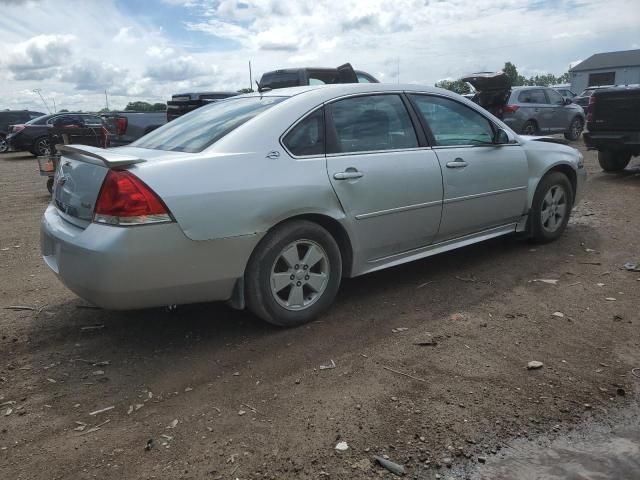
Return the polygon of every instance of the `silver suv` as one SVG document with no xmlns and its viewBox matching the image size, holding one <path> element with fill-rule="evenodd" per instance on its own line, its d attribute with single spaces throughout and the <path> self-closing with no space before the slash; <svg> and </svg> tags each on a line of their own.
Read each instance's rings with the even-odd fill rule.
<svg viewBox="0 0 640 480">
<path fill-rule="evenodd" d="M 516 132 L 526 135 L 535 135 L 549 133 L 564 133 L 565 139 L 574 141 L 579 139 L 585 123 L 585 115 L 582 107 L 565 98 L 553 88 L 539 86 L 511 87 L 507 76 L 502 72 L 497 73 L 480 73 L 462 79 L 472 84 L 476 90 L 474 101 L 502 120 Z"/>
</svg>

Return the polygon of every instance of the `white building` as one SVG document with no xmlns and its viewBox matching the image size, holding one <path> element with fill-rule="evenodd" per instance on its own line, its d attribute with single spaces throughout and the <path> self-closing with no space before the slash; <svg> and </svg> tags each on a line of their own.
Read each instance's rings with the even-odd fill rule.
<svg viewBox="0 0 640 480">
<path fill-rule="evenodd" d="M 595 54 L 569 70 L 570 76 L 571 90 L 576 93 L 580 94 L 583 90 L 590 86 L 609 85 L 617 85 L 640 84 L 640 49 L 632 50 L 602 53 Z"/>
</svg>

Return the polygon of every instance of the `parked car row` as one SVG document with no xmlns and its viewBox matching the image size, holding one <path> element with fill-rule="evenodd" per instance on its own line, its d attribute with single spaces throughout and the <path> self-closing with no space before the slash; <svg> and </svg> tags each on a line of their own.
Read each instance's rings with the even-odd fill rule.
<svg viewBox="0 0 640 480">
<path fill-rule="evenodd" d="M 527 135 L 538 135 L 544 133 L 563 133 L 566 139 L 574 141 L 579 139 L 585 123 L 585 115 L 583 109 L 568 98 L 563 96 L 553 88 L 536 86 L 512 87 L 508 77 L 504 72 L 482 72 L 465 77 L 461 79 L 471 84 L 476 91 L 472 100 L 502 120 L 516 132 Z"/>
<path fill-rule="evenodd" d="M 27 124 L 26 123 L 44 115 L 44 113 L 26 110 L 8 110 L 4 111 L 0 111 L 0 154 L 9 151 L 9 143 L 7 140 L 7 136 L 11 133 L 13 125 Z"/>
</svg>

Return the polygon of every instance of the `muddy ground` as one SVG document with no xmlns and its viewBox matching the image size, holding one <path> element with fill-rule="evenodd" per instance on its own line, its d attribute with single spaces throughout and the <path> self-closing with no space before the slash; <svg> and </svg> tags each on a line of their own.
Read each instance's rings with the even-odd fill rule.
<svg viewBox="0 0 640 480">
<path fill-rule="evenodd" d="M 587 419 L 602 421 L 633 403 L 640 381 L 630 371 L 640 365 L 640 274 L 620 269 L 626 261 L 640 262 L 640 166 L 637 159 L 621 174 L 602 174 L 593 153 L 585 152 L 589 177 L 586 197 L 575 209 L 566 234 L 556 243 L 541 246 L 507 237 L 344 282 L 335 305 L 323 319 L 298 329 L 280 330 L 219 303 L 116 314 L 90 308 L 61 285 L 43 263 L 39 253 L 39 219 L 49 199 L 34 157 L 12 154 L 0 158 L 0 479 L 126 479 L 389 478 L 393 476 L 371 461 L 375 453 L 405 465 L 411 478 L 465 478 L 481 456 L 490 466 L 514 441 L 564 434 Z M 539 371 L 525 368 L 532 359 L 545 363 Z M 333 448 L 342 440 L 349 445 L 345 452 Z M 36 310 L 5 309 L 19 304 Z M 320 369 L 333 362 L 336 368 Z"/>
</svg>

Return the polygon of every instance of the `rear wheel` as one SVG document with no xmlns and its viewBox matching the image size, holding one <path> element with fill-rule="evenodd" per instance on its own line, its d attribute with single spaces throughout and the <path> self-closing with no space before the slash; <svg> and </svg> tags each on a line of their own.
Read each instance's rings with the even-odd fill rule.
<svg viewBox="0 0 640 480">
<path fill-rule="evenodd" d="M 35 140 L 32 152 L 34 155 L 39 156 L 50 155 L 51 151 L 49 139 L 47 136 L 42 136 Z"/>
<path fill-rule="evenodd" d="M 7 152 L 9 148 L 8 141 L 7 141 L 5 136 L 4 135 L 0 135 L 0 153 L 5 153 Z"/>
<path fill-rule="evenodd" d="M 559 172 L 549 172 L 540 182 L 535 193 L 531 210 L 532 219 L 531 224 L 531 232 L 533 240 L 540 243 L 545 243 L 553 241 L 560 237 L 564 231 L 568 222 L 573 202 L 573 189 L 567 176 Z"/>
<path fill-rule="evenodd" d="M 521 133 L 524 135 L 537 135 L 538 133 L 538 127 L 535 121 L 531 120 L 529 120 L 522 126 Z"/>
<path fill-rule="evenodd" d="M 631 159 L 631 154 L 627 152 L 599 151 L 598 154 L 598 160 L 601 167 L 605 172 L 616 172 L 624 170 L 629 163 Z"/>
<path fill-rule="evenodd" d="M 572 121 L 568 130 L 564 133 L 564 137 L 568 140 L 575 141 L 579 139 L 583 128 L 583 122 L 579 117 L 575 117 Z"/>
<path fill-rule="evenodd" d="M 252 255 L 245 276 L 245 282 L 247 305 L 252 312 L 267 322 L 280 326 L 293 327 L 309 322 L 325 311 L 332 303 L 338 290 L 342 274 L 342 262 L 339 247 L 331 235 L 324 228 L 312 222 L 299 220 L 285 223 L 277 227 L 262 240 Z"/>
</svg>

